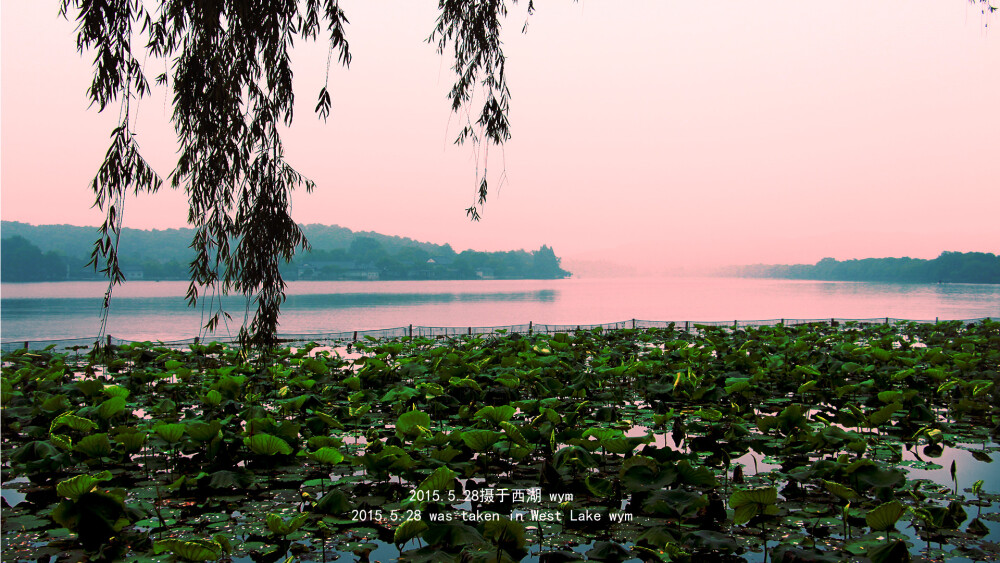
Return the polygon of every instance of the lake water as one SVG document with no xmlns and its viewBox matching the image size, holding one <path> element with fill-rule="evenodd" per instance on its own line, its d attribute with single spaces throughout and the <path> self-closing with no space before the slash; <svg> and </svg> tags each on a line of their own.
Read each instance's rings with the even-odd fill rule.
<svg viewBox="0 0 1000 563">
<path fill-rule="evenodd" d="M 894 318 L 922 320 L 1000 317 L 1000 285 L 952 284 L 904 284 L 722 278 L 585 278 L 558 280 L 399 281 L 383 282 L 291 282 L 282 312 L 281 333 L 319 333 L 388 328 L 408 325 L 442 327 L 497 326 L 519 324 L 599 324 L 633 319 L 663 321 L 731 321 L 736 320 L 852 318 Z M 2 338 L 5 342 L 86 337 L 97 335 L 104 283 L 99 282 L 0 284 L 0 314 L 2 318 Z M 116 288 L 107 333 L 128 340 L 176 340 L 197 336 L 202 322 L 202 306 L 191 310 L 184 300 L 187 283 L 138 281 Z M 246 303 L 236 297 L 223 301 L 236 322 L 215 334 L 220 337 L 235 335 L 246 311 Z"/>
</svg>

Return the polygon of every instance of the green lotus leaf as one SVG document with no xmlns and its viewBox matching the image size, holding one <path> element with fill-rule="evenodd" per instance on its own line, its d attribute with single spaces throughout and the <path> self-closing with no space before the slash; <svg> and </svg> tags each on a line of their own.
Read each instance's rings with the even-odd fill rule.
<svg viewBox="0 0 1000 563">
<path fill-rule="evenodd" d="M 339 463 L 345 459 L 344 456 L 339 449 L 328 447 L 323 447 L 308 454 L 309 458 L 319 463 L 326 465 L 334 465 Z"/>
<path fill-rule="evenodd" d="M 465 445 L 474 451 L 479 452 L 484 452 L 490 449 L 503 435 L 498 432 L 490 430 L 467 430 L 461 433 L 461 438 Z"/>
<path fill-rule="evenodd" d="M 463 378 L 453 377 L 449 379 L 449 385 L 457 387 L 465 387 L 473 389 L 477 392 L 481 392 L 482 388 L 479 383 L 474 380 L 470 378 Z"/>
<path fill-rule="evenodd" d="M 430 427 L 431 419 L 428 414 L 417 410 L 409 410 L 399 416 L 396 423 L 396 431 L 404 436 L 412 438 L 418 436 Z"/>
<path fill-rule="evenodd" d="M 112 396 L 112 397 L 102 402 L 98 408 L 98 413 L 101 418 L 108 420 L 126 409 L 127 405 L 127 401 L 125 397 L 121 396 Z"/>
<path fill-rule="evenodd" d="M 835 482 L 823 480 L 824 488 L 838 497 L 849 501 L 858 497 L 858 493 L 851 488 Z"/>
<path fill-rule="evenodd" d="M 670 518 L 686 519 L 696 516 L 700 510 L 708 505 L 709 501 L 706 495 L 697 492 L 678 489 L 656 491 L 643 505 L 643 509 L 648 512 Z"/>
<path fill-rule="evenodd" d="M 81 495 L 94 490 L 100 482 L 108 481 L 112 478 L 109 471 L 105 471 L 93 476 L 83 474 L 62 481 L 57 484 L 56 489 L 57 495 L 64 498 L 68 498 L 72 500 L 78 500 Z"/>
<path fill-rule="evenodd" d="M 633 559 L 634 555 L 626 548 L 614 542 L 606 541 L 597 541 L 590 550 L 585 553 L 588 561 L 619 562 Z"/>
<path fill-rule="evenodd" d="M 804 383 L 798 387 L 797 392 L 799 394 L 804 394 L 810 391 L 818 384 L 818 380 L 811 380 Z"/>
<path fill-rule="evenodd" d="M 502 422 L 511 420 L 516 412 L 515 408 L 509 405 L 491 406 L 484 407 L 475 413 L 474 420 L 485 420 L 498 425 Z"/>
<path fill-rule="evenodd" d="M 206 422 L 197 420 L 193 420 L 186 423 L 186 432 L 191 438 L 199 442 L 207 442 L 217 437 L 221 430 L 221 423 L 215 419 L 210 422 Z"/>
<path fill-rule="evenodd" d="M 517 426 L 509 422 L 503 421 L 500 424 L 505 436 L 512 442 L 522 446 L 528 446 L 529 444 Z"/>
<path fill-rule="evenodd" d="M 74 450 L 81 452 L 92 458 L 96 458 L 109 456 L 112 452 L 112 447 L 107 434 L 101 433 L 87 436 L 78 441 L 74 447 Z"/>
<path fill-rule="evenodd" d="M 899 539 L 889 541 L 884 543 L 867 551 L 867 555 L 872 563 L 906 563 L 911 560 L 908 547 L 905 541 Z"/>
<path fill-rule="evenodd" d="M 428 529 L 428 525 L 420 519 L 409 519 L 396 528 L 393 535 L 393 543 L 400 546 L 419 536 Z"/>
<path fill-rule="evenodd" d="M 61 394 L 55 395 L 49 397 L 42 403 L 41 408 L 47 412 L 65 411 L 69 410 L 71 407 L 70 401 L 66 395 Z"/>
<path fill-rule="evenodd" d="M 420 491 L 435 492 L 433 491 L 445 492 L 454 490 L 455 478 L 458 474 L 445 466 L 440 466 L 419 484 L 416 490 Z"/>
<path fill-rule="evenodd" d="M 57 447 L 65 451 L 69 451 L 72 450 L 72 440 L 70 436 L 58 434 L 50 434 L 49 438 L 49 442 L 50 442 Z"/>
<path fill-rule="evenodd" d="M 217 406 L 222 403 L 223 398 L 222 394 L 218 390 L 212 389 L 204 395 L 203 401 L 206 405 L 211 406 Z"/>
<path fill-rule="evenodd" d="M 127 399 L 131 392 L 127 389 L 118 385 L 105 386 L 102 391 L 106 395 L 110 397 L 119 397 Z"/>
<path fill-rule="evenodd" d="M 179 441 L 183 438 L 187 427 L 185 424 L 177 423 L 160 423 L 153 427 L 154 432 L 164 440 L 169 443 L 175 443 Z"/>
<path fill-rule="evenodd" d="M 280 455 L 290 455 L 293 451 L 290 445 L 279 437 L 268 434 L 260 433 L 244 439 L 244 444 L 252 451 L 256 454 L 269 456 Z"/>
<path fill-rule="evenodd" d="M 742 489 L 734 491 L 730 498 L 729 504 L 731 508 L 735 508 L 749 504 L 770 505 L 774 505 L 777 501 L 777 488 L 773 487 L 765 487 L 750 489 Z"/>
<path fill-rule="evenodd" d="M 583 433 L 582 437 L 586 439 L 592 437 L 596 439 L 599 444 L 609 440 L 623 438 L 625 435 L 622 430 L 609 428 L 589 428 Z"/>
<path fill-rule="evenodd" d="M 896 402 L 887 405 L 868 416 L 868 420 L 869 424 L 876 427 L 886 423 L 891 419 L 892 414 L 901 409 L 903 404 Z"/>
<path fill-rule="evenodd" d="M 224 554 L 224 548 L 215 541 L 199 539 L 188 540 L 172 539 L 156 540 L 153 545 L 153 554 L 159 554 L 168 552 L 185 561 L 194 562 L 214 561 L 218 559 Z"/>
<path fill-rule="evenodd" d="M 353 508 L 346 495 L 340 490 L 332 490 L 324 495 L 319 501 L 314 504 L 312 510 L 320 514 L 337 515 L 345 514 L 351 511 Z"/>
<path fill-rule="evenodd" d="M 747 523 L 761 512 L 761 505 L 754 503 L 748 503 L 734 508 L 733 523 L 737 525 L 743 525 Z"/>
<path fill-rule="evenodd" d="M 751 390 L 751 386 L 749 378 L 737 378 L 731 377 L 726 379 L 725 388 L 726 393 L 731 394 L 739 393 Z"/>
<path fill-rule="evenodd" d="M 344 428 L 343 424 L 342 424 L 331 416 L 325 413 L 318 411 L 314 413 L 316 417 L 329 427 L 331 427 L 343 430 Z"/>
<path fill-rule="evenodd" d="M 598 497 L 609 497 L 613 492 L 614 487 L 611 481 L 607 479 L 599 478 L 593 475 L 588 474 L 585 478 L 585 484 L 590 493 Z"/>
<path fill-rule="evenodd" d="M 94 379 L 85 379 L 87 380 L 78 381 L 75 385 L 86 397 L 90 397 L 98 393 L 104 388 L 104 384 L 102 381 Z"/>
<path fill-rule="evenodd" d="M 118 434 L 113 438 L 114 442 L 122 446 L 126 452 L 135 452 L 140 450 L 145 443 L 147 438 L 147 433 L 140 431 L 135 431 L 133 432 L 123 432 Z"/>
<path fill-rule="evenodd" d="M 266 523 L 269 530 L 273 533 L 277 535 L 285 536 L 296 531 L 308 520 L 309 513 L 300 513 L 289 520 L 284 520 L 280 514 L 270 513 L 266 515 Z"/>
<path fill-rule="evenodd" d="M 878 393 L 878 399 L 883 403 L 889 404 L 897 402 L 900 402 L 903 397 L 903 392 L 898 390 L 890 390 L 888 391 L 883 391 Z"/>
<path fill-rule="evenodd" d="M 50 425 L 49 431 L 51 432 L 63 426 L 69 426 L 71 429 L 82 432 L 86 432 L 97 428 L 97 424 L 91 420 L 71 414 L 67 412 L 60 415 L 54 419 Z"/>
<path fill-rule="evenodd" d="M 351 406 L 349 409 L 349 418 L 360 418 L 371 410 L 371 405 L 366 403 L 358 406 Z"/>
<path fill-rule="evenodd" d="M 522 549 L 526 546 L 525 530 L 524 526 L 519 522 L 515 522 L 504 516 L 500 516 L 499 520 L 490 520 L 485 523 L 483 529 L 483 537 L 493 541 L 499 548 L 509 551 Z"/>
<path fill-rule="evenodd" d="M 867 513 L 865 517 L 866 522 L 873 531 L 878 531 L 887 530 L 893 527 L 898 520 L 906 511 L 905 507 L 898 501 L 894 500 L 880 505 Z"/>
</svg>

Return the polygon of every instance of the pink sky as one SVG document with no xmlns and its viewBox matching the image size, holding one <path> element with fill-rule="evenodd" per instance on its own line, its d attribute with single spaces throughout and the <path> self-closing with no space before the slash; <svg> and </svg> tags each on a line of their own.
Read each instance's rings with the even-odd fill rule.
<svg viewBox="0 0 1000 563">
<path fill-rule="evenodd" d="M 824 257 L 908 256 L 930 258 L 945 250 L 1000 252 L 1000 110 L 1000 40 L 976 7 L 962 0 L 808 2 L 783 0 L 757 5 L 732 2 L 543 2 L 522 36 L 523 4 L 512 10 L 505 43 L 511 89 L 513 140 L 489 155 L 493 191 L 481 223 L 469 223 L 463 211 L 474 199 L 476 164 L 472 148 L 452 145 L 461 119 L 449 113 L 450 61 L 424 42 L 434 24 L 436 2 L 343 1 L 354 60 L 350 69 L 332 71 L 333 115 L 325 125 L 312 114 L 326 62 L 326 45 L 309 44 L 297 51 L 297 119 L 285 136 L 287 160 L 318 184 L 314 194 L 297 193 L 293 213 L 298 222 L 334 224 L 478 250 L 534 249 L 545 243 L 567 258 L 615 260 L 655 271 L 707 264 L 816 261 Z M 2 219 L 95 226 L 101 221 L 86 187 L 106 151 L 117 108 L 102 116 L 87 106 L 92 54 L 75 53 L 74 24 L 57 18 L 55 2 L 3 1 L 0 106 Z M 141 103 L 138 138 L 148 160 L 166 178 L 176 159 L 168 93 L 161 89 Z M 165 191 L 129 201 L 125 224 L 139 228 L 183 227 L 187 213 L 184 192 Z M 147 75 L 162 73 L 166 63 L 149 59 Z M 508 180 L 499 191 L 497 176 L 504 163 Z"/>
</svg>

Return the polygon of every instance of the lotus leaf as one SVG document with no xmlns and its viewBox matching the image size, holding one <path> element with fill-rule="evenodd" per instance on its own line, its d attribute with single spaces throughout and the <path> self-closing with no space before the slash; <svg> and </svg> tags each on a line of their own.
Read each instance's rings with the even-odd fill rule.
<svg viewBox="0 0 1000 563">
<path fill-rule="evenodd" d="M 521 523 L 512 521 L 508 518 L 502 516 L 498 519 L 485 522 L 483 533 L 484 538 L 491 540 L 502 549 L 509 550 L 519 550 L 524 548 L 526 544 L 525 533 L 525 528 Z"/>
<path fill-rule="evenodd" d="M 464 444 L 474 451 L 479 452 L 484 452 L 490 449 L 504 434 L 491 430 L 467 430 L 461 433 L 461 438 Z"/>
<path fill-rule="evenodd" d="M 162 423 L 154 426 L 153 429 L 157 435 L 168 443 L 175 443 L 179 441 L 183 438 L 187 427 L 185 424 L 177 423 Z"/>
<path fill-rule="evenodd" d="M 300 513 L 288 520 L 284 520 L 280 514 L 270 513 L 266 515 L 266 524 L 269 530 L 274 534 L 282 536 L 286 536 L 296 531 L 308 520 L 309 513 Z"/>
<path fill-rule="evenodd" d="M 777 499 L 777 491 L 775 487 L 764 487 L 762 488 L 737 490 L 730 496 L 729 505 L 734 511 L 733 522 L 739 525 L 745 524 L 760 513 L 766 514 L 773 513 Z"/>
<path fill-rule="evenodd" d="M 421 519 L 409 519 L 402 523 L 394 532 L 393 537 L 393 541 L 397 546 L 401 546 L 413 539 L 418 537 L 428 529 L 428 525 Z"/>
<path fill-rule="evenodd" d="M 429 415 L 416 409 L 407 411 L 399 416 L 396 423 L 396 429 L 397 433 L 410 438 L 418 436 L 427 430 L 430 426 L 431 420 Z"/>
<path fill-rule="evenodd" d="M 83 494 L 92 491 L 97 487 L 98 483 L 111 480 L 111 475 L 109 471 L 104 471 L 93 476 L 87 475 L 79 475 L 62 481 L 57 484 L 56 489 L 58 496 L 72 500 L 76 500 Z"/>
<path fill-rule="evenodd" d="M 899 502 L 894 500 L 890 502 L 884 503 L 873 509 L 868 512 L 865 517 L 866 522 L 873 531 L 878 531 L 887 530 L 894 527 L 895 523 L 906 511 L 905 507 Z"/>
<path fill-rule="evenodd" d="M 174 539 L 156 540 L 153 545 L 153 550 L 154 554 L 159 554 L 168 552 L 185 561 L 194 562 L 214 561 L 218 559 L 224 554 L 224 548 L 215 541 L 200 539 L 186 540 Z"/>
<path fill-rule="evenodd" d="M 339 463 L 344 460 L 344 455 L 337 449 L 329 447 L 324 447 L 308 454 L 309 458 L 319 463 L 326 465 L 334 465 Z"/>
<path fill-rule="evenodd" d="M 484 407 L 475 413 L 474 420 L 485 420 L 497 425 L 503 422 L 511 420 L 517 410 L 509 405 L 498 406 L 490 406 Z"/>
<path fill-rule="evenodd" d="M 280 438 L 269 434 L 259 433 L 244 439 L 244 444 L 254 453 L 258 455 L 274 456 L 277 455 L 291 455 L 293 450 L 289 444 Z"/>
<path fill-rule="evenodd" d="M 87 436 L 78 441 L 74 447 L 74 450 L 78 451 L 92 458 L 96 458 L 109 456 L 112 451 L 112 447 L 108 438 L 107 434 L 101 433 Z"/>
<path fill-rule="evenodd" d="M 115 397 L 128 398 L 131 392 L 127 389 L 118 385 L 111 385 L 103 388 L 103 393 L 109 397 Z"/>
<path fill-rule="evenodd" d="M 68 413 L 63 413 L 54 419 L 51 424 L 49 430 L 51 432 L 64 426 L 69 426 L 71 429 L 82 432 L 86 432 L 97 428 L 97 424 L 91 420 Z"/>
<path fill-rule="evenodd" d="M 98 413 L 101 418 L 107 420 L 124 411 L 127 406 L 127 401 L 125 397 L 120 395 L 116 395 L 102 402 L 98 408 Z"/>
</svg>

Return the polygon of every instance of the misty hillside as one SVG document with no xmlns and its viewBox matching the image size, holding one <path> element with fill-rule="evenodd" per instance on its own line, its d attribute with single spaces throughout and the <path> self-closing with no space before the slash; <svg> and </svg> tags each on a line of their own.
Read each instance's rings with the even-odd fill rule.
<svg viewBox="0 0 1000 563">
<path fill-rule="evenodd" d="M 550 247 L 544 245 L 536 251 L 478 252 L 469 250 L 458 254 L 448 244 L 440 245 L 371 232 L 355 232 L 344 227 L 312 224 L 301 226 L 312 247 L 311 251 L 297 254 L 292 263 L 281 267 L 286 279 L 334 280 L 451 279 L 556 279 L 570 276 L 560 265 L 560 260 Z M 4 282 L 50 281 L 99 278 L 92 268 L 86 268 L 97 233 L 96 228 L 65 225 L 35 226 L 18 222 L 3 221 L 0 233 L 3 240 L 3 259 L 2 278 Z M 189 264 L 195 252 L 189 247 L 194 229 L 143 230 L 126 228 L 122 230 L 119 252 L 120 264 L 128 279 L 187 279 Z"/>
</svg>

